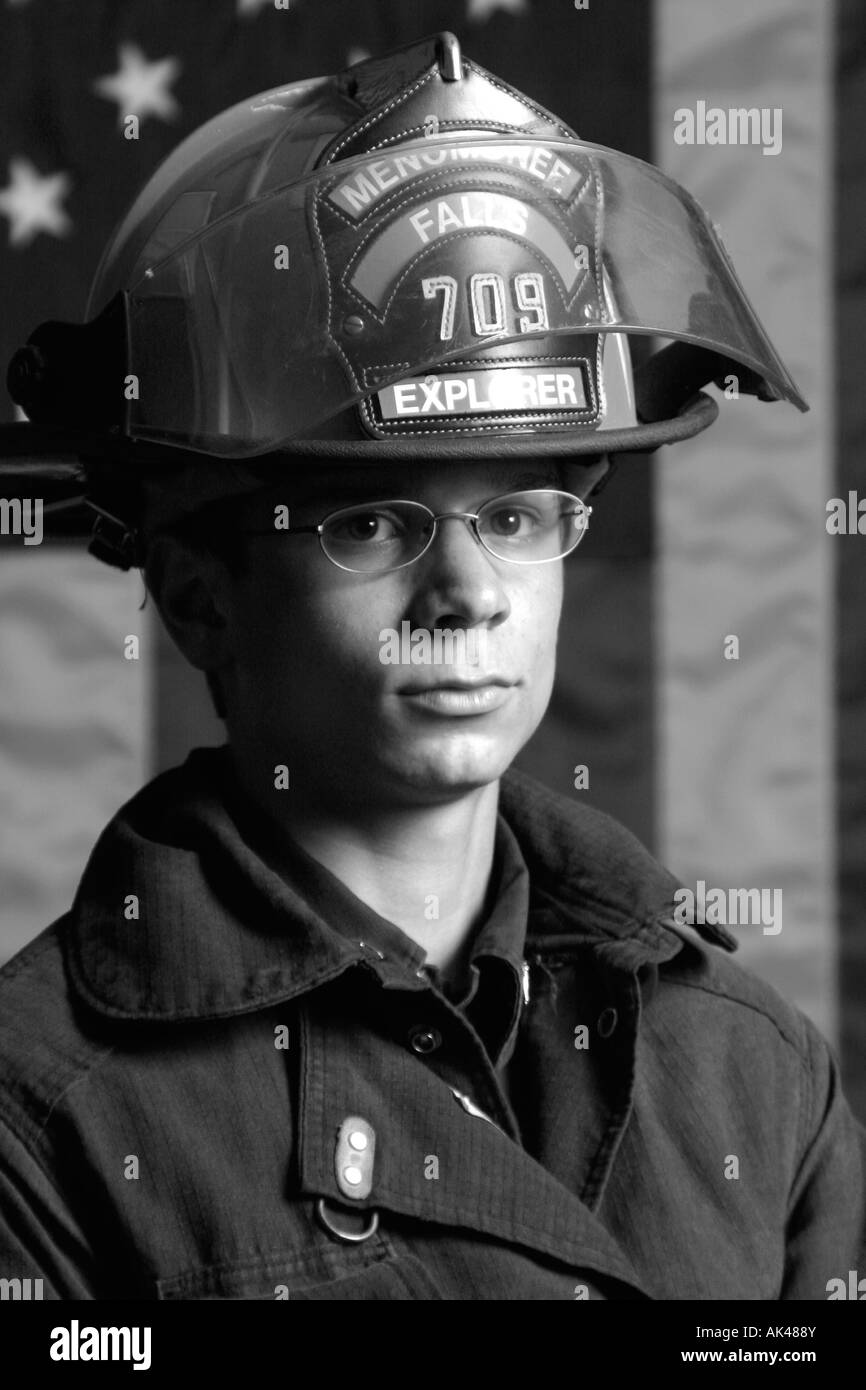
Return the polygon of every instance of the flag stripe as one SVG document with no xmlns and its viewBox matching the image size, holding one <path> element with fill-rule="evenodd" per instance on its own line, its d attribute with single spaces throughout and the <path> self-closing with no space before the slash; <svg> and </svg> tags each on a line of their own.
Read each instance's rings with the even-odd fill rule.
<svg viewBox="0 0 866 1390">
<path fill-rule="evenodd" d="M 59 545 L 16 551 L 4 549 L 0 563 L 0 821 L 3 831 L 0 861 L 0 953 L 5 960 L 66 909 L 97 836 L 119 805 L 134 793 L 149 774 L 151 734 L 147 671 L 153 630 L 149 613 L 139 611 L 143 588 L 136 572 L 125 576 L 98 564 L 84 550 Z M 139 638 L 139 659 L 125 659 L 125 638 Z"/>
<path fill-rule="evenodd" d="M 657 587 L 660 676 L 660 825 L 662 856 L 692 885 L 782 890 L 782 930 L 764 922 L 738 926 L 742 959 L 803 1007 L 831 1037 L 836 1029 L 835 852 L 833 842 L 833 558 L 823 519 L 832 466 L 830 368 L 831 7 L 804 0 L 729 0 L 723 5 L 694 5 L 693 0 L 656 0 L 656 162 L 693 192 L 721 227 L 729 252 L 762 321 L 812 407 L 810 415 L 746 398 L 722 401 L 723 421 L 696 442 L 670 452 L 657 472 L 661 559 Z M 676 111 L 706 107 L 782 110 L 782 147 L 774 156 L 748 144 L 676 144 L 673 138 Z M 724 660 L 727 636 L 739 638 L 739 660 Z"/>
</svg>

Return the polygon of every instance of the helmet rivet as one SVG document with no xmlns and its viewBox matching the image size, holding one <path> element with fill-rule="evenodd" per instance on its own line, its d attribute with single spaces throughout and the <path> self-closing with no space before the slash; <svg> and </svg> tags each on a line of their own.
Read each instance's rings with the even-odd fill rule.
<svg viewBox="0 0 866 1390">
<path fill-rule="evenodd" d="M 343 326 L 343 330 L 346 334 L 357 335 L 364 331 L 365 325 L 364 321 L 359 315 L 351 314 L 344 319 Z"/>
</svg>

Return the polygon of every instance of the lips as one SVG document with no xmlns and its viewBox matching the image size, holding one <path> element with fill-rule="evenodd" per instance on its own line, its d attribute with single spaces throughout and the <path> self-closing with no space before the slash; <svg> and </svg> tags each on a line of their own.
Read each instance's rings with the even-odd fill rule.
<svg viewBox="0 0 866 1390">
<path fill-rule="evenodd" d="M 429 680 L 401 687 L 398 693 L 402 695 L 418 694 L 431 691 L 444 690 L 471 691 L 490 686 L 508 688 L 515 683 L 497 675 L 487 676 L 476 676 L 466 678 L 451 676 L 438 680 Z"/>
<path fill-rule="evenodd" d="M 508 703 L 511 698 L 515 683 L 507 681 L 500 677 L 488 677 L 465 679 L 451 677 L 445 680 L 429 681 L 423 685 L 406 686 L 399 692 L 409 706 L 422 715 L 444 718 L 455 718 L 477 717 L 492 713 Z"/>
</svg>

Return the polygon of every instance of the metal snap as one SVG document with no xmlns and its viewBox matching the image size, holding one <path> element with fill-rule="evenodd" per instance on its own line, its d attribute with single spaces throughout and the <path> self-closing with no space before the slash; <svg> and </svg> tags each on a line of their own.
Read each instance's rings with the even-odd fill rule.
<svg viewBox="0 0 866 1390">
<path fill-rule="evenodd" d="M 415 1028 L 410 1035 L 410 1045 L 415 1052 L 421 1055 L 429 1054 L 438 1049 L 442 1043 L 442 1037 L 438 1030 L 431 1028 L 427 1029 L 421 1028 Z"/>
<path fill-rule="evenodd" d="M 612 1035 L 617 1025 L 618 1019 L 617 1009 L 611 1007 L 604 1009 L 598 1019 L 597 1026 L 598 1031 L 601 1037 L 606 1038 Z"/>
</svg>

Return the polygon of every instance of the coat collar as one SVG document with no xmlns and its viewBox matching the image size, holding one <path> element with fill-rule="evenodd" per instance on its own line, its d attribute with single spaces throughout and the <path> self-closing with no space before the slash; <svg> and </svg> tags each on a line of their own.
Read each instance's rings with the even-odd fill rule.
<svg viewBox="0 0 866 1390">
<path fill-rule="evenodd" d="M 377 959 L 326 922 L 247 844 L 231 815 L 226 778 L 230 776 L 227 749 L 197 749 L 182 766 L 157 777 L 120 810 L 97 841 L 78 889 L 67 925 L 69 971 L 76 990 L 91 1007 L 112 1018 L 162 1021 L 227 1017 L 269 1007 L 316 988 L 359 963 L 376 970 L 386 987 L 407 987 L 405 968 Z M 500 812 L 515 835 L 529 870 L 533 896 L 534 947 L 538 950 L 595 946 L 614 967 L 631 969 L 672 958 L 684 944 L 672 924 L 673 891 L 680 885 L 622 826 L 602 813 L 569 802 L 513 769 L 501 781 Z M 701 932 L 727 946 L 733 941 L 723 929 L 706 927 Z"/>
</svg>

